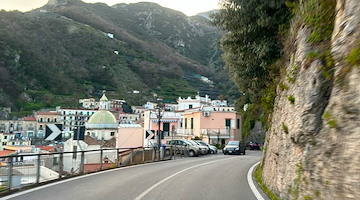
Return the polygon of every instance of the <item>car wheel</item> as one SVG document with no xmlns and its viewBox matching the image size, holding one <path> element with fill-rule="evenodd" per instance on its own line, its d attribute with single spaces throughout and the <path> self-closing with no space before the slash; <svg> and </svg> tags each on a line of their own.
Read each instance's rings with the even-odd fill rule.
<svg viewBox="0 0 360 200">
<path fill-rule="evenodd" d="M 211 150 L 210 154 L 211 152 L 211 154 L 215 154 L 214 150 Z"/>
<path fill-rule="evenodd" d="M 194 151 L 190 150 L 189 153 L 189 155 L 190 157 L 194 157 L 195 155 Z"/>
</svg>

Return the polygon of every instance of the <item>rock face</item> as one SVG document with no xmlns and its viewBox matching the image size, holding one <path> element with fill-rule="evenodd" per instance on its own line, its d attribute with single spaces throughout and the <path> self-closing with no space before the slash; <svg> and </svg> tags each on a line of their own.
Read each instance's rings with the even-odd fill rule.
<svg viewBox="0 0 360 200">
<path fill-rule="evenodd" d="M 307 43 L 306 39 L 310 32 L 305 25 L 297 32 L 296 41 L 296 49 L 287 68 L 287 77 L 283 81 L 288 87 L 279 88 L 272 119 L 272 125 L 267 134 L 265 152 L 262 164 L 263 170 L 263 179 L 270 189 L 283 199 L 360 199 L 360 150 L 359 146 L 360 136 L 360 68 L 358 63 L 350 66 L 347 58 L 352 49 L 360 47 L 360 0 L 337 0 L 335 23 L 332 36 L 330 52 L 334 62 L 334 69 L 328 76 L 324 76 L 322 67 L 325 63 L 324 59 L 314 59 L 310 63 L 306 57 L 315 47 Z"/>
</svg>

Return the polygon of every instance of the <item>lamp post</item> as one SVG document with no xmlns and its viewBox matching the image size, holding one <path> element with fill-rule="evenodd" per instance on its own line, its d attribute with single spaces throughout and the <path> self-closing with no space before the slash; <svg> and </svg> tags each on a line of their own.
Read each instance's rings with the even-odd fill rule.
<svg viewBox="0 0 360 200">
<path fill-rule="evenodd" d="M 158 121 L 158 132 L 157 137 L 158 149 L 157 156 L 159 162 L 160 160 L 160 156 L 161 140 L 161 120 L 162 116 L 161 111 L 161 100 L 163 99 L 157 99 L 158 103 L 157 108 L 158 106 L 158 111 L 157 115 Z"/>
</svg>

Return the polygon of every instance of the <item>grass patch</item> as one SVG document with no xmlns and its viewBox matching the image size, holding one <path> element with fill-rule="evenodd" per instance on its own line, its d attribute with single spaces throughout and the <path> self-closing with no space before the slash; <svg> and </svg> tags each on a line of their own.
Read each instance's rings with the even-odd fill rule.
<svg viewBox="0 0 360 200">
<path fill-rule="evenodd" d="M 302 11 L 302 18 L 307 26 L 311 29 L 311 32 L 307 39 L 308 42 L 316 44 L 322 42 L 331 40 L 332 31 L 333 33 L 335 14 L 335 9 L 336 3 L 332 0 L 309 0 L 304 3 L 304 8 Z"/>
<path fill-rule="evenodd" d="M 352 66 L 360 65 L 360 44 L 359 46 L 353 49 L 346 58 L 346 61 Z"/>
<path fill-rule="evenodd" d="M 282 91 L 284 90 L 288 90 L 289 89 L 288 85 L 284 84 L 285 83 L 280 83 L 279 86 Z"/>
<path fill-rule="evenodd" d="M 293 187 L 290 187 L 288 192 L 292 195 L 294 200 L 297 200 L 299 198 L 299 194 L 300 186 L 302 179 L 303 169 L 301 161 L 300 161 L 298 165 L 297 163 L 297 169 L 296 171 L 297 177 L 296 179 Z"/>
<path fill-rule="evenodd" d="M 258 165 L 254 173 L 255 180 L 257 181 L 260 187 L 267 195 L 271 200 L 279 200 L 279 198 L 269 189 L 268 188 L 263 182 L 262 179 L 262 168 Z"/>
<path fill-rule="evenodd" d="M 336 119 L 332 119 L 328 121 L 327 124 L 328 124 L 330 128 L 337 128 L 337 123 Z"/>
<path fill-rule="evenodd" d="M 295 102 L 295 97 L 293 95 L 289 95 L 291 96 L 288 96 L 288 101 L 289 99 L 290 104 L 294 104 Z"/>
<path fill-rule="evenodd" d="M 287 125 L 283 122 L 282 123 L 282 128 L 285 133 L 288 134 L 289 132 Z"/>
</svg>

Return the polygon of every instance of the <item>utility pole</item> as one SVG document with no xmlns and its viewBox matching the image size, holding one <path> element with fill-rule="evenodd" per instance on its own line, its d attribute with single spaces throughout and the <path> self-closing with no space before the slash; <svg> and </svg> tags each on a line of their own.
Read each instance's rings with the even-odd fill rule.
<svg viewBox="0 0 360 200">
<path fill-rule="evenodd" d="M 158 120 L 158 131 L 157 138 L 158 146 L 158 150 L 157 155 L 158 161 L 160 161 L 160 157 L 161 143 L 161 117 L 162 119 L 161 110 L 161 106 L 160 102 L 161 103 L 160 101 L 163 99 L 157 99 L 158 101 L 158 112 L 157 116 Z"/>
</svg>

